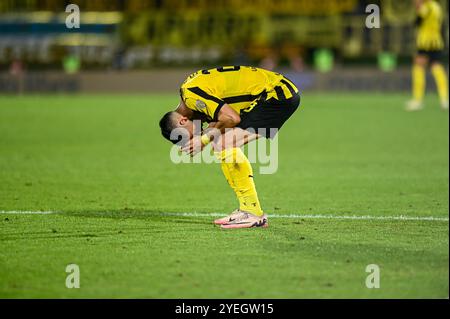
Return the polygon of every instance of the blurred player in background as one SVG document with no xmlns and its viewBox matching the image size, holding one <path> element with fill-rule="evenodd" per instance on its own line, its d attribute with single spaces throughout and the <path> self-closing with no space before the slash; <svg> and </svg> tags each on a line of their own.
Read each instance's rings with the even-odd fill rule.
<svg viewBox="0 0 450 319">
<path fill-rule="evenodd" d="M 412 71 L 412 89 L 413 99 L 407 103 L 406 110 L 411 111 L 421 110 L 423 107 L 423 98 L 425 93 L 426 83 L 426 67 L 431 63 L 431 70 L 436 83 L 442 109 L 447 110 L 449 105 L 448 96 L 448 79 L 443 65 L 440 60 L 444 46 L 444 41 L 441 32 L 444 11 L 438 2 L 434 0 L 416 0 L 417 19 L 416 22 L 418 26 L 416 43 L 417 47 L 417 53 L 414 59 L 414 63 Z"/>
</svg>

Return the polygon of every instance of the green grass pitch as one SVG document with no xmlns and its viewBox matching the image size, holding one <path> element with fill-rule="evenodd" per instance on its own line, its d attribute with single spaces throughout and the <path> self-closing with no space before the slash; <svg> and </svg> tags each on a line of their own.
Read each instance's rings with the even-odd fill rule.
<svg viewBox="0 0 450 319">
<path fill-rule="evenodd" d="M 255 180 L 264 210 L 271 215 L 306 215 L 387 217 L 396 216 L 419 217 L 419 220 L 311 218 L 272 218 L 268 229 L 234 230 L 224 231 L 212 225 L 213 217 L 177 216 L 176 213 L 228 213 L 236 207 L 236 201 L 217 164 L 172 164 L 169 158 L 169 144 L 159 135 L 158 118 L 177 103 L 177 95 L 107 96 L 0 96 L 0 298 L 370 298 L 448 298 L 449 266 L 449 234 L 448 115 L 439 109 L 436 95 L 427 97 L 427 109 L 417 113 L 404 113 L 403 104 L 408 96 L 397 94 L 307 94 L 303 95 L 302 108 L 284 125 L 279 138 L 279 169 L 275 175 L 259 175 L 255 164 Z M 72 262 L 80 266 L 80 289 L 65 288 L 66 266 Z M 380 265 L 380 289 L 368 289 L 365 285 L 367 264 Z M 12 211 L 51 211 L 56 213 L 45 215 L 12 213 Z"/>
</svg>

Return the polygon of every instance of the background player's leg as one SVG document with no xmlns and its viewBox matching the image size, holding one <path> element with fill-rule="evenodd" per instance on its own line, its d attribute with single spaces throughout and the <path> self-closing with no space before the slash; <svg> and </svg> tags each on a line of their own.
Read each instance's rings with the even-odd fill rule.
<svg viewBox="0 0 450 319">
<path fill-rule="evenodd" d="M 433 62 L 431 68 L 432 73 L 435 80 L 441 104 L 442 109 L 448 109 L 449 103 L 448 98 L 449 100 L 448 91 L 448 82 L 447 75 L 444 68 L 442 64 L 438 62 Z"/>
<path fill-rule="evenodd" d="M 406 109 L 410 111 L 418 110 L 422 109 L 423 98 L 425 93 L 426 79 L 426 67 L 428 60 L 426 56 L 422 55 L 417 55 L 414 60 L 414 63 L 412 69 L 412 90 L 413 100 L 409 101 Z"/>
</svg>

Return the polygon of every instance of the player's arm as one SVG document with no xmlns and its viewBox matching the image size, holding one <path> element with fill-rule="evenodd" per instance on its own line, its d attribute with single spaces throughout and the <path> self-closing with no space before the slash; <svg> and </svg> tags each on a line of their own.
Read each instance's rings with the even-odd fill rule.
<svg viewBox="0 0 450 319">
<path fill-rule="evenodd" d="M 236 111 L 226 104 L 225 103 L 221 109 L 220 109 L 215 126 L 215 128 L 220 130 L 222 134 L 223 133 L 225 128 L 232 128 L 236 126 L 240 123 L 241 119 L 239 114 Z"/>
<path fill-rule="evenodd" d="M 204 114 L 209 118 L 211 123 L 207 129 L 205 129 L 202 136 L 194 136 L 189 144 L 185 146 L 182 150 L 190 154 L 194 154 L 214 139 L 214 135 L 220 134 L 224 132 L 226 128 L 232 128 L 240 123 L 240 116 L 228 105 L 221 99 L 206 91 L 198 87 L 183 89 L 184 105 L 179 106 L 180 112 L 184 112 L 184 107 Z M 201 144 L 201 148 L 197 146 Z"/>
<path fill-rule="evenodd" d="M 223 104 L 216 114 L 216 121 L 210 123 L 208 127 L 204 130 L 202 136 L 194 136 L 190 143 L 183 147 L 182 151 L 186 152 L 191 155 L 193 155 L 199 151 L 205 146 L 225 132 L 225 129 L 230 128 L 234 128 L 239 124 L 241 119 L 238 113 L 229 106 L 227 104 Z"/>
<path fill-rule="evenodd" d="M 239 114 L 227 104 L 224 104 L 218 113 L 216 121 L 209 124 L 209 126 L 205 130 L 203 136 L 203 141 L 213 141 L 215 133 L 219 130 L 222 135 L 226 128 L 231 128 L 235 127 L 240 123 L 241 119 Z"/>
</svg>

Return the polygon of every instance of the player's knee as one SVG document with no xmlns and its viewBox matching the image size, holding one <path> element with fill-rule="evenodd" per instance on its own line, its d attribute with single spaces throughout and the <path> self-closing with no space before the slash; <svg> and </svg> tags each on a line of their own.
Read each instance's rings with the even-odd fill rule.
<svg viewBox="0 0 450 319">
<path fill-rule="evenodd" d="M 441 63 L 437 61 L 433 61 L 430 65 L 430 66 L 433 70 L 433 68 L 438 68 L 443 67 L 442 63 Z"/>
<path fill-rule="evenodd" d="M 415 57 L 414 62 L 417 65 L 425 67 L 428 63 L 428 59 L 427 57 L 422 55 L 419 55 Z"/>
</svg>

